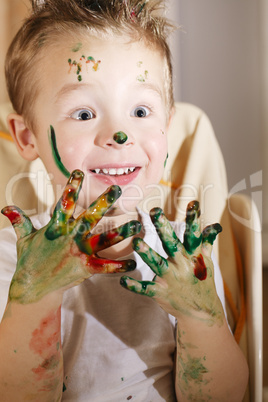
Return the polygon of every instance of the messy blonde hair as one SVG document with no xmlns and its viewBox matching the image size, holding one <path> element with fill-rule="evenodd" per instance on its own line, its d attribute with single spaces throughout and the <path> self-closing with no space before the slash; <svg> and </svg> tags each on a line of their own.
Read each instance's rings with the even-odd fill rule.
<svg viewBox="0 0 268 402">
<path fill-rule="evenodd" d="M 163 9 L 163 0 L 149 0 L 145 1 L 133 0 L 32 0 L 32 11 L 18 32 L 10 46 L 6 58 L 5 70 L 8 93 L 14 109 L 19 114 L 23 116 L 29 127 L 33 129 L 34 121 L 33 111 L 34 101 L 40 92 L 40 78 L 36 72 L 38 64 L 45 55 L 45 50 L 63 36 L 72 36 L 76 34 L 84 35 L 88 33 L 92 35 L 106 37 L 112 35 L 126 35 L 133 41 L 142 40 L 148 47 L 159 50 L 164 60 L 164 70 L 166 106 L 169 113 L 174 103 L 173 92 L 171 55 L 167 40 L 168 34 L 173 27 L 164 16 Z"/>
</svg>

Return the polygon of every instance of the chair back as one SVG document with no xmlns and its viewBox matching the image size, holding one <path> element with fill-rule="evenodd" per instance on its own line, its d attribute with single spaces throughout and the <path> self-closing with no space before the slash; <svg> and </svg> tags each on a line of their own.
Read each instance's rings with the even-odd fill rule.
<svg viewBox="0 0 268 402">
<path fill-rule="evenodd" d="M 255 402 L 262 401 L 263 385 L 263 335 L 262 280 L 262 253 L 261 230 L 261 225 L 258 211 L 254 201 L 244 194 L 235 194 L 230 197 L 228 202 L 232 228 L 241 256 L 244 276 L 246 311 L 246 320 L 249 370 L 250 371 L 249 382 L 250 400 Z"/>
</svg>

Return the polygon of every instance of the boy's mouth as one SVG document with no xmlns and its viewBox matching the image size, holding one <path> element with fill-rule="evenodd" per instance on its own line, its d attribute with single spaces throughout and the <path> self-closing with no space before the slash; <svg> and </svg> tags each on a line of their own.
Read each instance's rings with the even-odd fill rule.
<svg viewBox="0 0 268 402">
<path fill-rule="evenodd" d="M 142 166 L 137 166 L 129 165 L 131 166 L 123 165 L 125 166 L 104 166 L 94 169 L 90 169 L 90 171 L 97 180 L 99 180 L 107 185 L 115 184 L 121 186 L 129 184 L 138 177 L 141 167 Z"/>
<path fill-rule="evenodd" d="M 113 176 L 118 176 L 127 175 L 134 172 L 137 168 L 135 167 L 122 167 L 118 168 L 97 168 L 90 171 L 96 174 L 99 174 Z"/>
</svg>

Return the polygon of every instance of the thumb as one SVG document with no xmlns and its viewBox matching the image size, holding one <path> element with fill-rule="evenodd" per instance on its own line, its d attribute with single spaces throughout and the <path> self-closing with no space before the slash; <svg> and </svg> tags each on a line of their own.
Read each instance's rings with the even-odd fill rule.
<svg viewBox="0 0 268 402">
<path fill-rule="evenodd" d="M 9 219 L 16 233 L 17 237 L 18 240 L 28 235 L 34 231 L 35 231 L 31 221 L 25 213 L 19 208 L 15 206 L 8 206 L 4 208 L 3 208 L 1 212 L 5 216 Z"/>
</svg>

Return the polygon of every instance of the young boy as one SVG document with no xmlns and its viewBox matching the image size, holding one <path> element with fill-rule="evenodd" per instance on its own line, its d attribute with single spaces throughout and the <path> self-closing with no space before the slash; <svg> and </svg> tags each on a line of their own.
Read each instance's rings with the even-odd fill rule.
<svg viewBox="0 0 268 402">
<path fill-rule="evenodd" d="M 160 209 L 151 210 L 151 219 L 136 208 L 141 197 L 148 196 L 152 184 L 160 182 L 167 153 L 167 134 L 173 107 L 171 62 L 166 40 L 168 23 L 159 13 L 161 1 L 130 1 L 48 0 L 33 5 L 33 12 L 15 38 L 8 53 L 6 66 L 8 90 L 16 113 L 9 116 L 9 127 L 20 154 L 30 161 L 40 156 L 52 178 L 55 195 L 62 186 L 66 186 L 51 218 L 50 211 L 33 218 L 32 222 L 16 207 L 5 207 L 3 212 L 13 224 L 18 240 L 10 228 L 0 232 L 1 267 L 0 272 L 0 291 L 8 300 L 0 327 L 0 394 L 3 401 L 33 400 L 38 401 L 137 401 L 242 401 L 247 381 L 246 362 L 229 329 L 215 285 L 221 281 L 219 267 L 211 259 L 211 246 L 220 229 L 219 225 L 213 225 L 200 234 L 198 202 L 193 202 L 188 205 L 184 242 L 180 242 Z M 74 219 L 75 205 L 84 211 Z M 132 269 L 131 278 L 121 274 Z"/>
</svg>

